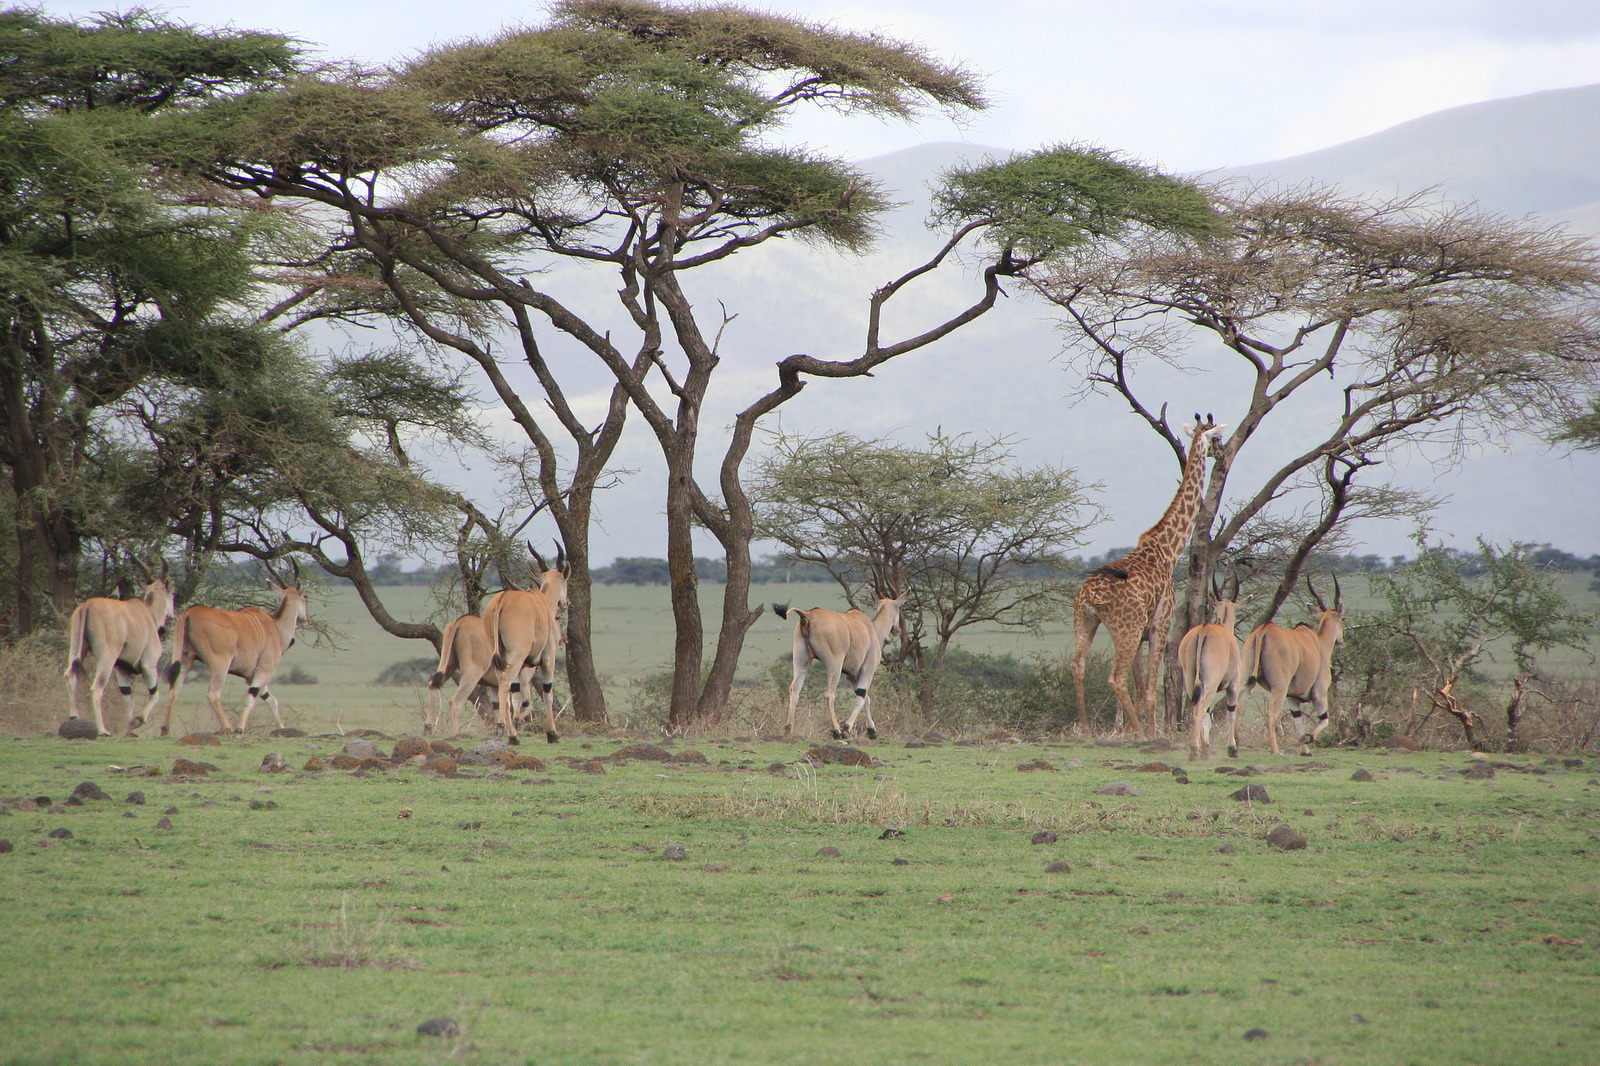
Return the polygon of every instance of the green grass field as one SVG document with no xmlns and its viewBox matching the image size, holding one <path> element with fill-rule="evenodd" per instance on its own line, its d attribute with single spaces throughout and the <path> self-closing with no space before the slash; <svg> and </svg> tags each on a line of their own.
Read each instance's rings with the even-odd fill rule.
<svg viewBox="0 0 1600 1066">
<path fill-rule="evenodd" d="M 728 738 L 693 742 L 706 764 L 629 761 L 592 774 L 570 764 L 447 780 L 409 768 L 368 774 L 298 772 L 309 756 L 339 752 L 343 738 L 228 738 L 221 747 L 183 748 L 166 739 L 72 742 L 35 736 L 0 741 L 0 833 L 15 849 L 0 856 L 0 1062 L 23 1064 L 437 1063 L 620 1064 L 822 1063 L 1591 1064 L 1600 1061 L 1600 766 L 1520 756 L 1486 781 L 1463 777 L 1464 756 L 1337 750 L 1310 761 L 1246 753 L 1268 771 L 1244 781 L 1194 763 L 1186 785 L 1138 749 L 1002 743 L 967 746 L 867 745 L 874 767 L 813 767 L 797 760 L 804 746 Z M 117 773 L 112 766 L 168 769 L 179 754 L 212 762 L 219 771 L 200 781 Z M 606 757 L 623 741 L 571 735 L 539 756 Z M 29 798 L 61 802 L 84 779 L 98 782 L 112 798 L 49 813 Z M 1305 850 L 1275 851 L 1262 837 L 1280 821 L 1309 837 Z M 459 1037 L 418 1036 L 417 1025 L 440 1015 L 458 1022 Z M 1264 785 L 1272 802 L 1245 804 L 1228 797 L 1249 782 Z M 289 774 L 257 770 L 272 750 L 289 758 Z M 1112 780 L 1132 784 L 1141 796 L 1097 795 Z"/>
</svg>

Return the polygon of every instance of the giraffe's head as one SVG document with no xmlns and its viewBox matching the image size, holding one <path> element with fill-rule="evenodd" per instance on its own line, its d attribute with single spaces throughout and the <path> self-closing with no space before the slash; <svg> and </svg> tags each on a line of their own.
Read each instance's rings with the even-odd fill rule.
<svg viewBox="0 0 1600 1066">
<path fill-rule="evenodd" d="M 1197 412 L 1194 416 L 1194 423 L 1186 423 L 1182 425 L 1182 431 L 1191 438 L 1191 454 L 1195 454 L 1193 449 L 1200 448 L 1198 455 L 1202 458 L 1216 453 L 1220 446 L 1227 424 L 1215 422 L 1213 416 L 1208 413 L 1203 420 Z"/>
</svg>

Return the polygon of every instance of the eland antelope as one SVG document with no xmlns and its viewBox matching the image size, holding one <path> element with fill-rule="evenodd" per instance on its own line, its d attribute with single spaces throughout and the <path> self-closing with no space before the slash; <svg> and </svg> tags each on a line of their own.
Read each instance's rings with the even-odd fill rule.
<svg viewBox="0 0 1600 1066">
<path fill-rule="evenodd" d="M 493 596 L 485 607 L 484 618 L 493 669 L 498 670 L 498 720 L 510 744 L 519 743 L 513 697 L 523 689 L 526 669 L 533 668 L 529 684 L 536 680 L 542 690 L 547 714 L 547 743 L 557 743 L 553 687 L 557 655 L 562 638 L 557 612 L 567 605 L 567 586 L 571 568 L 564 555 L 564 547 L 558 543 L 555 566 L 550 566 L 529 544 L 529 550 L 541 571 L 537 589 L 530 591 L 507 589 Z"/>
<path fill-rule="evenodd" d="M 1183 637 L 1178 649 L 1178 658 L 1183 678 L 1183 690 L 1191 706 L 1192 720 L 1190 759 L 1209 759 L 1211 723 L 1210 708 L 1225 687 L 1229 734 L 1233 736 L 1240 693 L 1240 643 L 1234 631 L 1237 605 L 1237 583 L 1231 593 L 1226 597 L 1214 587 L 1215 621 L 1194 627 Z"/>
<path fill-rule="evenodd" d="M 812 660 L 820 661 L 824 667 L 826 703 L 835 740 L 848 738 L 859 715 L 865 712 L 867 738 L 876 739 L 877 733 L 870 709 L 869 687 L 881 657 L 883 645 L 899 630 L 900 613 L 906 597 L 875 599 L 875 613 L 871 618 L 857 607 L 842 613 L 820 607 L 805 611 L 774 603 L 773 609 L 780 618 L 799 617 L 794 636 L 792 663 L 793 677 L 790 689 L 786 734 L 793 734 L 798 700 Z M 835 691 L 842 675 L 852 683 L 856 697 L 854 708 L 842 728 L 837 717 Z"/>
<path fill-rule="evenodd" d="M 1301 755 L 1310 755 L 1310 745 L 1328 725 L 1328 696 L 1331 683 L 1331 659 L 1335 646 L 1344 642 L 1340 587 L 1334 577 L 1335 601 L 1329 608 L 1307 578 L 1307 585 L 1320 613 L 1315 628 L 1305 622 L 1288 629 L 1269 623 L 1256 627 L 1246 640 L 1239 672 L 1245 694 L 1258 684 L 1267 689 L 1270 697 L 1266 715 L 1267 729 L 1273 755 L 1281 755 L 1277 728 L 1278 716 L 1287 698 L 1295 704 L 1290 712 L 1300 733 Z M 1310 734 L 1302 730 L 1300 705 L 1310 701 L 1318 718 Z M 1229 755 L 1236 758 L 1238 751 L 1236 718 L 1230 732 Z"/>
<path fill-rule="evenodd" d="M 245 732 L 256 699 L 265 699 L 280 729 L 284 726 L 278 702 L 268 687 L 283 655 L 294 642 L 297 626 L 308 619 L 306 598 L 300 584 L 298 563 L 294 563 L 295 584 L 276 579 L 267 586 L 280 595 L 279 605 L 270 613 L 254 606 L 234 611 L 198 605 L 186 609 L 178 620 L 174 634 L 173 659 L 165 674 L 170 693 L 160 734 L 168 735 L 173 709 L 188 672 L 196 661 L 204 662 L 210 675 L 206 699 L 225 733 L 234 731 L 220 696 L 229 674 L 248 680 L 247 698 L 239 721 L 238 732 Z"/>
<path fill-rule="evenodd" d="M 484 701 L 478 712 L 488 721 L 489 714 L 485 709 L 498 691 L 500 672 L 493 664 L 494 657 L 486 624 L 482 615 L 465 614 L 452 621 L 443 632 L 438 669 L 428 681 L 430 717 L 424 722 L 424 735 L 431 735 L 443 717 L 445 705 L 441 687 L 447 680 L 456 679 L 458 687 L 449 701 L 451 735 L 459 730 L 461 710 L 469 698 Z M 523 690 L 532 683 L 532 668 L 525 668 L 518 681 Z"/>
<path fill-rule="evenodd" d="M 165 561 L 159 578 L 144 568 L 147 582 L 143 599 L 89 598 L 72 612 L 69 629 L 70 651 L 65 676 L 69 697 L 69 718 L 77 718 L 77 685 L 87 655 L 96 657 L 96 669 L 90 689 L 98 735 L 109 735 L 103 716 L 103 693 L 113 673 L 118 675 L 120 692 L 126 697 L 130 734 L 145 721 L 158 700 L 159 666 L 166 623 L 176 612 L 174 594 L 169 583 Z M 142 677 L 148 689 L 148 702 L 135 715 L 131 680 L 136 672 Z"/>
</svg>

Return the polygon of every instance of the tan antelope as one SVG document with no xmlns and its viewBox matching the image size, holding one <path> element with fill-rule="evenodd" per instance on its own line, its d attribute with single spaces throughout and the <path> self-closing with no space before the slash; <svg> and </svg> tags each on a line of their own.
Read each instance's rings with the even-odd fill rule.
<svg viewBox="0 0 1600 1066">
<path fill-rule="evenodd" d="M 297 626 L 308 619 L 306 599 L 300 584 L 298 563 L 294 563 L 295 583 L 291 585 L 276 576 L 268 587 L 280 595 L 279 605 L 270 613 L 254 606 L 234 611 L 199 605 L 188 607 L 179 618 L 174 633 L 173 660 L 165 673 L 170 693 L 160 734 L 168 736 L 173 709 L 188 672 L 196 661 L 204 662 L 210 675 L 206 699 L 225 733 L 234 729 L 222 704 L 221 691 L 229 674 L 248 680 L 247 698 L 239 721 L 238 732 L 245 732 L 256 700 L 265 699 L 280 729 L 284 724 L 277 699 L 268 688 L 283 655 L 294 642 Z"/>
<path fill-rule="evenodd" d="M 448 624 L 443 634 L 438 668 L 428 682 L 430 717 L 425 720 L 424 735 L 431 735 L 443 716 L 444 706 L 442 687 L 447 680 L 455 679 L 459 686 L 449 701 L 451 735 L 459 731 L 461 710 L 469 698 L 480 701 L 479 715 L 488 720 L 486 709 L 499 689 L 500 671 L 493 666 L 493 652 L 486 623 L 481 615 L 466 614 Z M 524 690 L 532 682 L 533 670 L 526 667 L 518 681 Z"/>
<path fill-rule="evenodd" d="M 780 618 L 799 616 L 794 636 L 792 663 L 793 677 L 790 689 L 786 734 L 793 734 L 798 701 L 811 661 L 821 661 L 824 670 L 826 703 L 834 739 L 848 739 L 858 718 L 864 711 L 868 739 L 876 739 L 877 733 L 870 709 L 869 687 L 881 657 L 883 645 L 899 630 L 900 613 L 906 597 L 875 599 L 875 614 L 870 617 L 856 607 L 842 613 L 820 607 L 805 611 L 774 603 L 774 610 Z M 852 683 L 856 698 L 854 708 L 842 728 L 837 717 L 835 691 L 842 675 Z"/>
<path fill-rule="evenodd" d="M 1335 603 L 1329 608 L 1307 578 L 1307 585 L 1320 613 L 1315 628 L 1304 622 L 1289 630 L 1268 622 L 1252 631 L 1245 644 L 1240 670 L 1245 694 L 1258 684 L 1267 689 L 1270 697 L 1266 715 L 1267 729 L 1273 755 L 1281 755 L 1277 728 L 1278 716 L 1287 698 L 1295 704 L 1290 711 L 1300 735 L 1301 755 L 1310 755 L 1310 746 L 1328 724 L 1328 696 L 1331 683 L 1331 659 L 1335 646 L 1344 642 L 1340 588 L 1335 576 Z M 1310 733 L 1305 733 L 1300 725 L 1301 705 L 1310 700 L 1318 720 Z M 1229 757 L 1239 754 L 1236 720 L 1230 732 Z"/>
<path fill-rule="evenodd" d="M 1233 588 L 1227 595 L 1213 585 L 1215 604 L 1215 621 L 1194 627 L 1183 637 L 1178 649 L 1178 658 L 1183 678 L 1184 691 L 1191 707 L 1192 721 L 1190 759 L 1209 759 L 1211 723 L 1210 709 L 1219 694 L 1225 690 L 1229 734 L 1233 736 L 1241 687 L 1239 668 L 1241 658 L 1240 643 L 1235 633 L 1238 585 L 1236 581 Z"/>
<path fill-rule="evenodd" d="M 508 589 L 497 594 L 487 603 L 483 616 L 492 653 L 491 664 L 499 672 L 498 693 L 498 720 L 509 744 L 519 743 L 513 699 L 523 688 L 524 669 L 531 667 L 544 697 L 547 715 L 547 743 L 558 743 L 555 721 L 553 685 L 561 634 L 557 612 L 567 605 L 567 586 L 571 566 L 564 558 L 564 547 L 558 543 L 555 567 L 551 567 L 529 544 L 529 550 L 541 571 L 537 589 L 530 591 Z M 531 693 L 525 693 L 525 702 L 531 703 Z"/>
<path fill-rule="evenodd" d="M 70 651 L 65 676 L 69 697 L 69 718 L 77 718 L 77 686 L 86 656 L 94 655 L 97 667 L 90 689 L 98 735 L 109 735 L 103 716 L 103 695 L 113 673 L 118 676 L 120 693 L 126 698 L 130 735 L 147 718 L 158 700 L 159 666 L 166 623 L 176 612 L 174 594 L 169 583 L 165 561 L 159 578 L 144 567 L 147 582 L 143 599 L 89 598 L 72 612 L 69 629 Z M 148 702 L 135 714 L 131 680 L 136 672 L 142 677 L 148 689 Z"/>
</svg>

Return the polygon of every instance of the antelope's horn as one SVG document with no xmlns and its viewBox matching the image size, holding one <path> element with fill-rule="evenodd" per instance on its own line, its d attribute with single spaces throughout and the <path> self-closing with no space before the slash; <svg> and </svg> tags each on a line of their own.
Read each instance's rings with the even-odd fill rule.
<svg viewBox="0 0 1600 1066">
<path fill-rule="evenodd" d="M 525 543 L 540 572 L 550 569 L 543 557 L 533 546 L 530 540 Z"/>
</svg>

